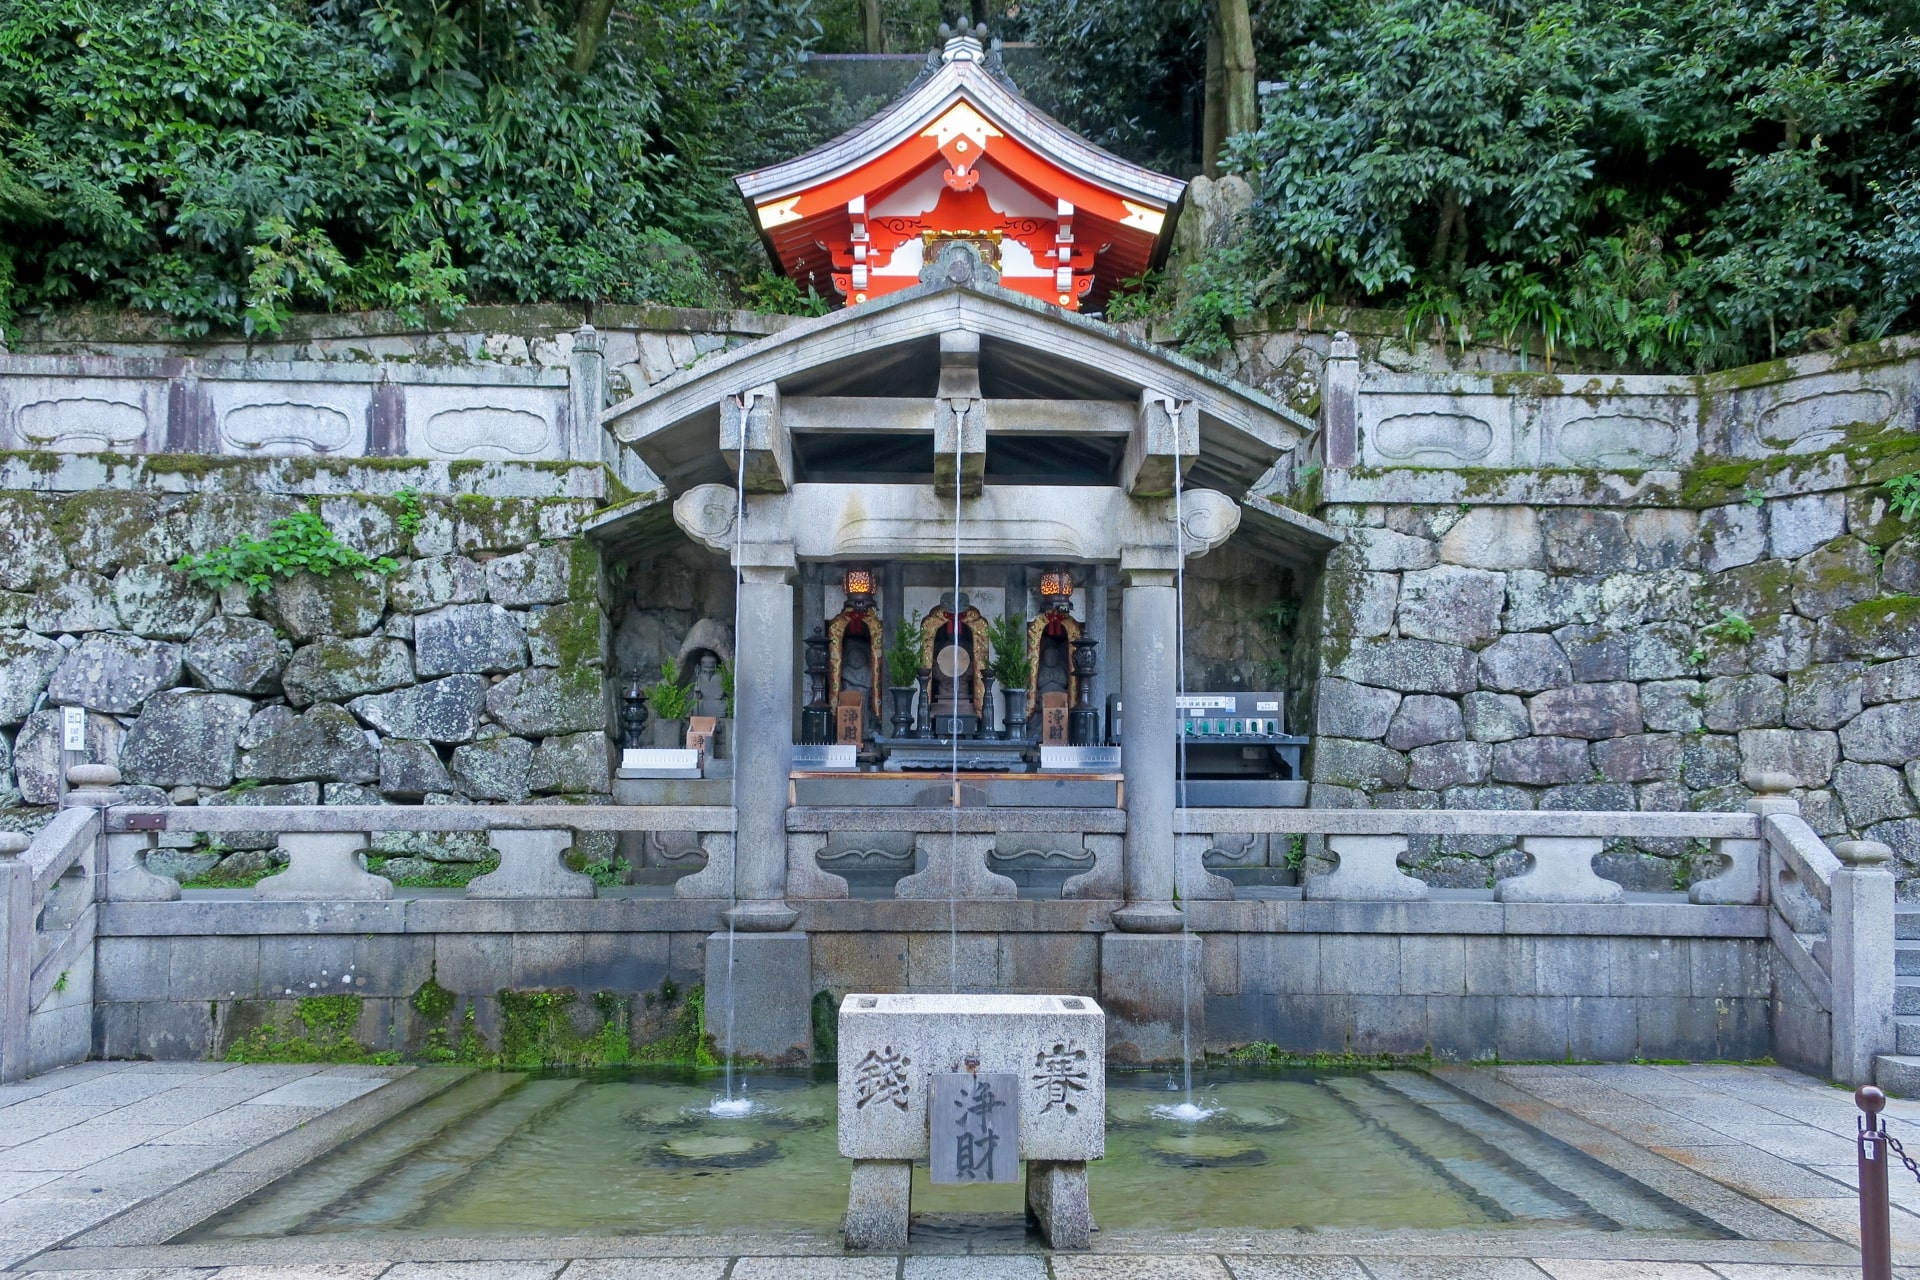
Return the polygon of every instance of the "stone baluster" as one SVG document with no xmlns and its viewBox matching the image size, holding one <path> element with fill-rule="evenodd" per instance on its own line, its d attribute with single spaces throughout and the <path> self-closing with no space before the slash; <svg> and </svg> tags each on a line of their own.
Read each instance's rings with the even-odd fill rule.
<svg viewBox="0 0 1920 1280">
<path fill-rule="evenodd" d="M 1843 865 L 1834 872 L 1831 888 L 1832 1078 L 1850 1086 L 1872 1083 L 1876 1056 L 1895 1051 L 1894 1001 L 1895 879 L 1887 865 L 1893 856 L 1890 846 L 1877 841 L 1846 841 L 1832 847 Z"/>
<path fill-rule="evenodd" d="M 255 885 L 255 897 L 267 900 L 323 901 L 382 900 L 393 897 L 394 887 L 389 879 L 366 872 L 362 857 L 368 842 L 364 833 L 283 832 L 279 837 L 279 847 L 289 855 L 287 870 L 262 879 Z"/>
<path fill-rule="evenodd" d="M 1601 837 L 1572 837 L 1524 836 L 1519 843 L 1532 862 L 1522 875 L 1503 878 L 1495 885 L 1494 900 L 1511 903 L 1613 903 L 1624 898 L 1621 885 L 1598 876 L 1592 869 L 1592 859 L 1604 850 L 1605 840 Z"/>
<path fill-rule="evenodd" d="M 924 869 L 896 882 L 894 896 L 901 899 L 1012 899 L 1018 897 L 1016 881 L 989 868 L 988 859 L 996 846 L 993 834 L 919 833 L 915 840 L 915 851 L 923 860 Z"/>
<path fill-rule="evenodd" d="M 1358 463 L 1357 406 L 1360 382 L 1358 345 L 1346 331 L 1335 332 L 1322 374 L 1320 420 L 1325 465 L 1330 469 L 1350 468 Z"/>
<path fill-rule="evenodd" d="M 1764 841 L 1757 838 L 1717 838 L 1712 843 L 1713 852 L 1725 858 L 1727 863 L 1713 876 L 1699 880 L 1690 887 L 1688 896 L 1691 903 L 1710 905 L 1758 905 L 1766 900 L 1762 859 Z M 1768 815 L 1779 813 L 1800 814 L 1800 804 L 1789 793 L 1795 784 L 1792 775 L 1768 771 L 1743 778 L 1749 788 L 1758 793 L 1747 801 L 1745 808 L 1763 823 Z"/>
<path fill-rule="evenodd" d="M 1404 835 L 1343 835 L 1328 836 L 1327 849 L 1338 861 L 1334 871 L 1309 877 L 1302 891 L 1306 899 L 1365 901 L 1411 901 L 1428 899 L 1429 885 L 1399 870 L 1398 860 L 1410 844 Z"/>
<path fill-rule="evenodd" d="M 107 834 L 104 838 L 106 865 L 103 898 L 116 901 L 171 901 L 180 898 L 180 886 L 175 880 L 149 871 L 145 861 L 157 843 L 154 833 L 132 831 Z M 62 807 L 83 807 L 104 810 L 123 802 L 120 772 L 112 766 L 97 764 L 72 765 L 65 774 L 70 788 L 62 799 Z"/>
<path fill-rule="evenodd" d="M 473 879 L 466 888 L 466 897 L 480 899 L 533 898 L 594 898 L 598 893 L 591 877 L 567 868 L 562 860 L 574 841 L 570 830 L 496 830 L 489 833 L 489 842 L 501 858 L 497 870 Z"/>
</svg>

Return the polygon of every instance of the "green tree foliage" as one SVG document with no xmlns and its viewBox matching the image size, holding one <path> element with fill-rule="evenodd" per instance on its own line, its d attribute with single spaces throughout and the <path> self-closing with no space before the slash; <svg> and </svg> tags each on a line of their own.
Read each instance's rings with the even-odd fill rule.
<svg viewBox="0 0 1920 1280">
<path fill-rule="evenodd" d="M 735 167 L 805 148 L 822 131 L 819 88 L 796 74 L 797 56 L 818 30 L 803 0 L 662 0 L 615 13 L 584 72 L 573 68 L 576 34 L 593 23 L 561 0 L 0 0 L 0 220 L 9 257 L 0 259 L 0 305 L 40 310 L 91 302 L 169 314 L 183 330 L 275 331 L 292 308 L 392 306 L 417 317 L 473 301 L 568 299 L 707 305 L 723 298 L 711 268 L 760 270 L 737 195 L 725 183 Z"/>
<path fill-rule="evenodd" d="M 1920 198 L 1915 127 L 1920 48 L 1907 24 L 1869 0 L 1646 0 L 1623 7 L 1582 0 L 1523 6 L 1500 0 L 1350 0 L 1332 5 L 1261 73 L 1285 87 L 1267 97 L 1260 128 L 1232 140 L 1232 165 L 1256 186 L 1250 253 L 1235 274 L 1256 287 L 1257 300 L 1408 305 L 1418 329 L 1541 345 L 1630 368 L 1721 365 L 1842 342 L 1914 323 L 1920 294 Z"/>
</svg>

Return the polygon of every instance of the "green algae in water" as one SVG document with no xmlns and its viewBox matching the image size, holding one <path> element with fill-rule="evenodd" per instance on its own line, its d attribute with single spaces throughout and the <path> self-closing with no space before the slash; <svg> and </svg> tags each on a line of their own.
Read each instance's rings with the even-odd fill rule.
<svg viewBox="0 0 1920 1280">
<path fill-rule="evenodd" d="M 666 1071 L 478 1075 L 241 1203 L 190 1234 L 200 1240 L 324 1234 L 433 1236 L 619 1234 L 835 1233 L 846 1206 L 849 1163 L 837 1154 L 834 1077 L 829 1070 L 757 1073 L 746 1082 L 756 1113 L 726 1120 L 707 1113 L 721 1082 L 709 1073 Z M 1200 1096 L 1208 1119 L 1182 1124 L 1153 1116 L 1154 1106 L 1180 1100 L 1154 1073 L 1118 1073 L 1109 1077 L 1107 1157 L 1089 1169 L 1095 1218 L 1106 1231 L 1228 1229 L 1632 1229 L 1690 1236 L 1711 1234 L 1661 1198 L 1570 1153 L 1560 1163 L 1541 1155 L 1565 1186 L 1549 1182 L 1502 1148 L 1549 1141 L 1417 1072 L 1337 1073 L 1244 1069 L 1213 1073 Z M 995 1214 L 1018 1231 L 1023 1186 L 932 1187 L 922 1165 L 913 1173 L 916 1231 L 945 1232 Z"/>
</svg>

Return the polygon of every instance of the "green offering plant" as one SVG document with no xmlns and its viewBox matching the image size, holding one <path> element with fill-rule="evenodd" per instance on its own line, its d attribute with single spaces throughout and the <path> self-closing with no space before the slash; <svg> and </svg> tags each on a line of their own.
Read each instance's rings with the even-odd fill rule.
<svg viewBox="0 0 1920 1280">
<path fill-rule="evenodd" d="M 1025 689 L 1030 675 L 1031 661 L 1027 646 L 1027 620 L 1023 614 L 1016 613 L 987 623 L 987 631 L 994 651 L 990 671 L 1003 689 Z"/>
<path fill-rule="evenodd" d="M 885 650 L 885 663 L 890 683 L 895 687 L 903 687 L 915 684 L 920 668 L 921 642 L 921 619 L 917 617 L 910 620 L 904 617 L 897 621 Z"/>
<path fill-rule="evenodd" d="M 691 683 L 682 683 L 676 660 L 669 657 L 661 663 L 661 679 L 644 690 L 647 703 L 656 719 L 671 721 L 687 718 L 692 708 L 694 699 Z"/>
<path fill-rule="evenodd" d="M 716 668 L 721 685 L 726 717 L 732 719 L 735 713 L 735 672 L 730 662 L 721 661 Z"/>
</svg>

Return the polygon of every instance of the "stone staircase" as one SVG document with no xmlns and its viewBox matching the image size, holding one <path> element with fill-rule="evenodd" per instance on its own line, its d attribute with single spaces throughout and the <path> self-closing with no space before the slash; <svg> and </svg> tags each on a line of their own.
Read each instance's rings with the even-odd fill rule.
<svg viewBox="0 0 1920 1280">
<path fill-rule="evenodd" d="M 1896 907 L 1894 970 L 1895 974 L 1894 1007 L 1896 1031 L 1895 1054 L 1877 1056 L 1875 1064 L 1875 1081 L 1889 1093 L 1906 1098 L 1920 1098 L 1920 906 L 1903 906 Z"/>
</svg>

